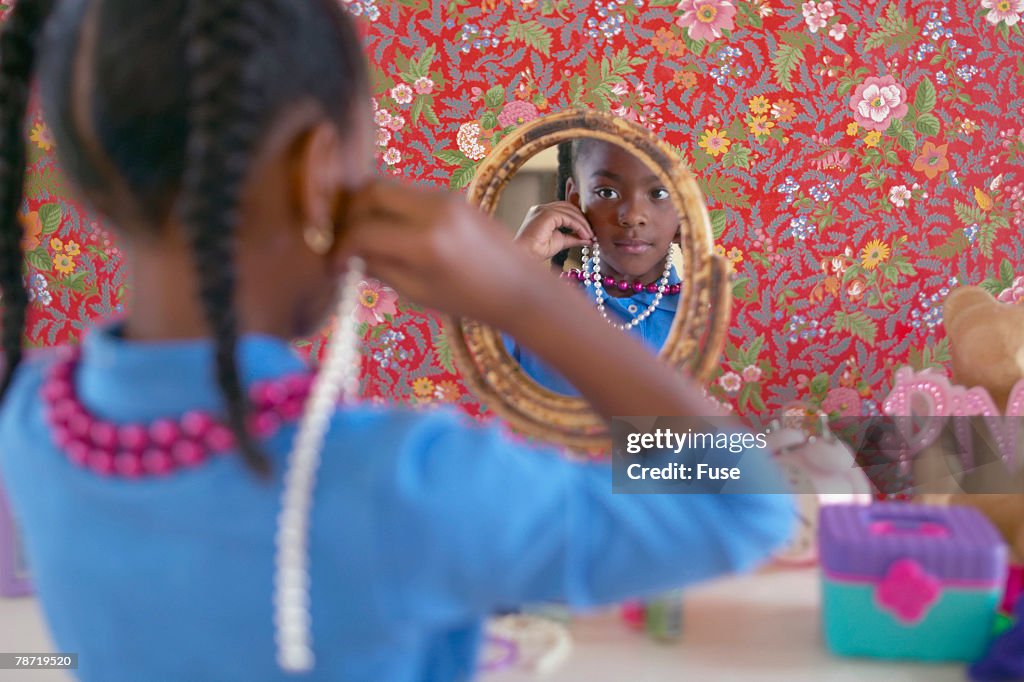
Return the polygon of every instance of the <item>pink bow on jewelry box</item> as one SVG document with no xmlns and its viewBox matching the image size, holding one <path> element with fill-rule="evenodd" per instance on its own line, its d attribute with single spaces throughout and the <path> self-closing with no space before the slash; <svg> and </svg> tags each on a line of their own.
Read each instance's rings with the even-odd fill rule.
<svg viewBox="0 0 1024 682">
<path fill-rule="evenodd" d="M 949 417 L 982 417 L 996 444 L 1002 462 L 1011 473 L 1017 471 L 1017 440 L 1020 418 L 1024 416 L 1024 380 L 1019 381 L 1010 393 L 1005 414 L 1001 413 L 987 390 L 981 387 L 966 387 L 951 383 L 947 376 L 932 370 L 915 371 L 908 367 L 901 367 L 896 374 L 894 387 L 883 402 L 882 411 L 890 417 L 904 417 L 896 420 L 897 427 L 909 446 L 911 455 L 921 452 L 938 438 Z M 965 472 L 978 466 L 974 452 L 972 426 L 969 419 L 953 419 L 954 432 L 960 447 L 961 464 Z"/>
</svg>

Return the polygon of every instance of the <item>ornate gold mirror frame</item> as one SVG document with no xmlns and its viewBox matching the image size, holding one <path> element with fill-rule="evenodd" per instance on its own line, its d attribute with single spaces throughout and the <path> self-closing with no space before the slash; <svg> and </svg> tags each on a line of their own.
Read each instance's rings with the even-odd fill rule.
<svg viewBox="0 0 1024 682">
<path fill-rule="evenodd" d="M 584 136 L 615 144 L 631 152 L 655 172 L 683 217 L 680 243 L 683 259 L 679 272 L 683 285 L 680 302 L 668 337 L 658 356 L 664 361 L 704 383 L 720 359 L 731 314 L 731 290 L 728 261 L 715 254 L 711 225 L 704 199 L 694 176 L 672 149 L 640 126 L 613 115 L 591 110 L 569 110 L 532 121 L 502 140 L 480 164 L 468 191 L 468 200 L 488 214 L 494 213 L 506 183 L 529 159 L 544 149 Z M 600 452 L 609 450 L 609 427 L 582 398 L 555 393 L 537 384 L 506 351 L 500 331 L 469 318 L 448 318 L 444 327 L 456 364 L 466 384 L 484 404 L 516 430 L 532 437 L 584 452 Z"/>
</svg>

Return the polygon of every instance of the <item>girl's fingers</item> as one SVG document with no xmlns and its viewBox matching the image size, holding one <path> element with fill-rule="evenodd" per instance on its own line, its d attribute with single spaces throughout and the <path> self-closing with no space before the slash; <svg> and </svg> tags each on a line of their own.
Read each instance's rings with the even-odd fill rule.
<svg viewBox="0 0 1024 682">
<path fill-rule="evenodd" d="M 565 228 L 570 230 L 577 238 L 585 240 L 592 240 L 594 235 L 591 227 L 582 214 L 577 211 L 575 213 L 562 207 L 552 207 L 552 218 L 557 221 L 556 228 Z"/>
<path fill-rule="evenodd" d="M 556 253 L 560 252 L 566 249 L 582 246 L 588 246 L 593 243 L 590 239 L 576 239 L 565 234 L 556 247 L 555 252 Z"/>
</svg>

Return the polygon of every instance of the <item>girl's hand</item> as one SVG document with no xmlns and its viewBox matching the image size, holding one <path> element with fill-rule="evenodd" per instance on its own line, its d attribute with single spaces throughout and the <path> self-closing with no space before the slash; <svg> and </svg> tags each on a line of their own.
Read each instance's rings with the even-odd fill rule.
<svg viewBox="0 0 1024 682">
<path fill-rule="evenodd" d="M 542 261 L 547 261 L 563 250 L 578 246 L 590 245 L 596 240 L 592 228 L 581 211 L 574 204 L 564 201 L 533 206 L 526 216 L 515 238 L 516 242 L 523 244 L 533 256 Z"/>
<path fill-rule="evenodd" d="M 527 278 L 545 277 L 545 268 L 513 245 L 504 227 L 465 202 L 461 195 L 418 188 L 392 181 L 376 181 L 349 197 L 341 221 L 339 244 L 333 255 L 339 271 L 350 256 L 357 255 L 366 261 L 368 274 L 386 282 L 405 296 L 419 303 L 451 314 L 469 317 L 503 328 L 517 309 L 516 297 Z"/>
</svg>

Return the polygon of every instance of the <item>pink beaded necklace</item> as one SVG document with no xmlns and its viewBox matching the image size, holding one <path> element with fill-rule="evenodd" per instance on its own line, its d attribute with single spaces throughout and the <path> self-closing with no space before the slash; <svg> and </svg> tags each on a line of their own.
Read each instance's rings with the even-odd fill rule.
<svg viewBox="0 0 1024 682">
<path fill-rule="evenodd" d="M 644 284 L 640 282 L 631 282 L 627 280 L 617 280 L 609 275 L 600 279 L 605 289 L 615 288 L 623 292 L 631 291 L 635 293 L 657 293 L 659 289 L 658 283 Z M 561 273 L 561 277 L 571 279 L 582 282 L 586 280 L 589 275 L 595 281 L 599 275 L 587 273 L 573 267 L 569 271 Z M 677 295 L 681 292 L 682 284 L 667 285 L 662 295 Z"/>
<path fill-rule="evenodd" d="M 229 452 L 236 443 L 232 432 L 211 413 L 191 410 L 178 419 L 159 419 L 147 424 L 141 423 L 119 424 L 102 419 L 89 412 L 75 393 L 73 381 L 74 372 L 80 358 L 80 351 L 76 348 L 64 359 L 55 363 L 42 387 L 47 419 L 53 431 L 55 443 L 73 463 L 101 475 L 130 478 L 167 475 L 179 469 L 194 467 L 208 460 L 211 454 Z M 302 413 L 314 379 L 312 371 L 254 383 L 248 393 L 253 407 L 251 429 L 258 438 L 267 438 L 276 433 L 284 423 L 296 420 Z"/>
</svg>

